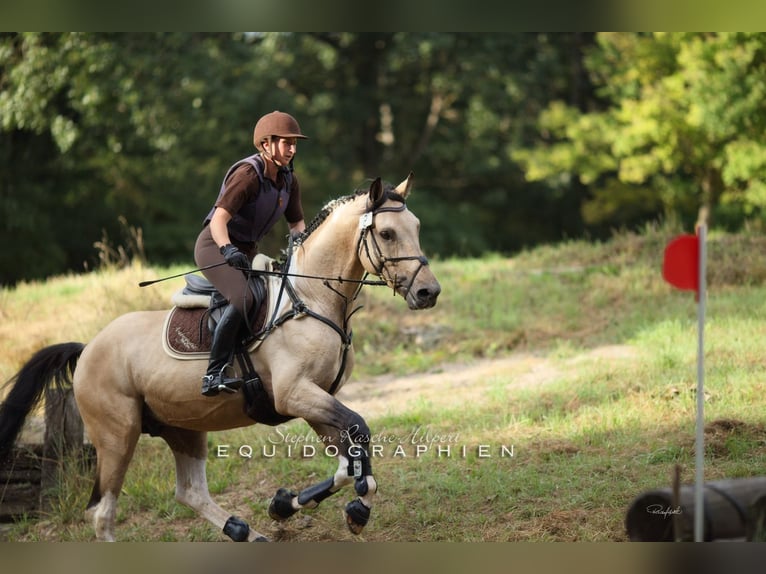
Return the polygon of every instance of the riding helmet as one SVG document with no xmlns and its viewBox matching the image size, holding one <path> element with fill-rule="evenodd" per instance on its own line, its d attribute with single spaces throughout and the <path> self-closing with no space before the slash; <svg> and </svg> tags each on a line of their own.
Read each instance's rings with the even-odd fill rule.
<svg viewBox="0 0 766 574">
<path fill-rule="evenodd" d="M 278 111 L 274 111 L 260 118 L 256 124 L 254 130 L 254 144 L 257 149 L 261 149 L 261 143 L 266 139 L 273 136 L 285 138 L 293 138 L 308 139 L 307 136 L 303 135 L 296 119 L 289 114 Z"/>
</svg>

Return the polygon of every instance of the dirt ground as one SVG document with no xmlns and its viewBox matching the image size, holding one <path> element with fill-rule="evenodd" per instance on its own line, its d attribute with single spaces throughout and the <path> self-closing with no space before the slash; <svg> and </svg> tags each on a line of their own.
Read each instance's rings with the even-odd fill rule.
<svg viewBox="0 0 766 574">
<path fill-rule="evenodd" d="M 543 385 L 562 377 L 569 367 L 584 362 L 601 359 L 614 360 L 635 358 L 637 352 L 635 348 L 627 345 L 612 345 L 599 347 L 567 359 L 556 360 L 530 353 L 516 353 L 508 357 L 481 360 L 468 364 L 452 364 L 444 366 L 436 372 L 399 377 L 384 375 L 369 380 L 351 381 L 336 394 L 339 400 L 368 419 L 383 415 L 401 413 L 410 404 L 426 401 L 436 407 L 454 407 L 476 398 L 497 379 L 512 380 L 512 384 L 503 386 L 508 389 L 517 389 Z"/>
</svg>

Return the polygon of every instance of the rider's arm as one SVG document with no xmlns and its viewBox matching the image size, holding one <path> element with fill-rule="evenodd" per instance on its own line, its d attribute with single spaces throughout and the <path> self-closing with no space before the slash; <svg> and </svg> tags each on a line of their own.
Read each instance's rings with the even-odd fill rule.
<svg viewBox="0 0 766 574">
<path fill-rule="evenodd" d="M 212 237 L 219 248 L 230 243 L 231 243 L 227 226 L 228 222 L 232 219 L 232 215 L 225 209 L 221 207 L 217 207 L 209 224 Z"/>
</svg>

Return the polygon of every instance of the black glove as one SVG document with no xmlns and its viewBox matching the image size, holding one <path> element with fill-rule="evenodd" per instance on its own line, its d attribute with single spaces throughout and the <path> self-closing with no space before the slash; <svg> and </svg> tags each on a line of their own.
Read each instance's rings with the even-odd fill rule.
<svg viewBox="0 0 766 574">
<path fill-rule="evenodd" d="M 227 263 L 232 267 L 244 270 L 249 269 L 251 265 L 248 257 L 232 244 L 226 244 L 220 248 L 220 251 Z"/>
</svg>

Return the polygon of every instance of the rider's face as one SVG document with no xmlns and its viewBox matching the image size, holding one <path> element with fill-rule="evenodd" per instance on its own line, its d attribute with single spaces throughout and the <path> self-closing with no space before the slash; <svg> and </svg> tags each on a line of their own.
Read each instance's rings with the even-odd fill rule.
<svg viewBox="0 0 766 574">
<path fill-rule="evenodd" d="M 272 140 L 271 150 L 273 155 L 273 159 L 280 165 L 287 166 L 296 154 L 297 146 L 297 138 L 283 138 L 277 137 Z"/>
</svg>

